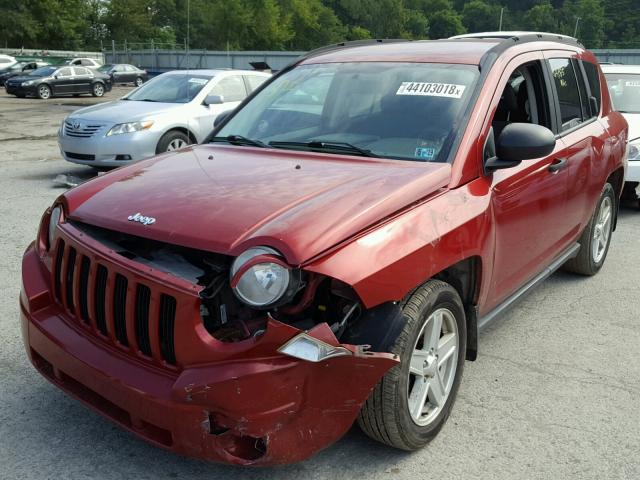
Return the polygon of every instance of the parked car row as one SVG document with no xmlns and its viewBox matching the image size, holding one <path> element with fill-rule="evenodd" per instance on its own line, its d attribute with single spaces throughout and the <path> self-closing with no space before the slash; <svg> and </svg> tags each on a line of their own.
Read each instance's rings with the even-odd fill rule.
<svg viewBox="0 0 640 480">
<path fill-rule="evenodd" d="M 112 88 L 110 76 L 79 66 L 46 66 L 33 71 L 28 75 L 9 78 L 5 83 L 6 92 L 18 97 L 35 96 L 45 101 L 53 96 L 90 94 L 97 97 L 101 97 Z"/>
<path fill-rule="evenodd" d="M 6 81 L 10 78 L 18 76 L 27 75 L 38 69 L 50 65 L 46 62 L 40 61 L 18 61 L 3 68 L 0 65 L 0 86 L 4 86 Z"/>
</svg>

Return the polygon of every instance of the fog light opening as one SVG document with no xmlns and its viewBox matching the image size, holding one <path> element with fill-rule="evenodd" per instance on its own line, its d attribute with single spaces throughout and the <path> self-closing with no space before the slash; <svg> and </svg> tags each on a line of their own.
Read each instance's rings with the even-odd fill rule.
<svg viewBox="0 0 640 480">
<path fill-rule="evenodd" d="M 118 161 L 127 161 L 132 159 L 130 155 L 126 155 L 118 154 L 120 155 L 116 155 L 115 160 Z"/>
<path fill-rule="evenodd" d="M 209 414 L 209 432 L 211 435 L 218 436 L 222 435 L 229 431 L 230 429 L 217 424 L 215 418 L 213 414 Z"/>
</svg>

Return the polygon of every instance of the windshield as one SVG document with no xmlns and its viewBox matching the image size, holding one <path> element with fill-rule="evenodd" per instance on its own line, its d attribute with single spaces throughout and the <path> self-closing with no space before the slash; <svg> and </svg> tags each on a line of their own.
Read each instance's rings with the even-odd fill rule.
<svg viewBox="0 0 640 480">
<path fill-rule="evenodd" d="M 57 67 L 43 67 L 38 69 L 37 69 L 30 73 L 31 77 L 32 76 L 44 77 L 52 75 L 57 69 Z"/>
<path fill-rule="evenodd" d="M 421 63 L 362 62 L 303 65 L 283 74 L 266 87 L 226 124 L 216 138 L 235 136 L 254 140 L 273 147 L 324 150 L 330 153 L 349 153 L 407 160 L 446 162 L 450 147 L 461 126 L 461 120 L 479 75 L 477 66 Z"/>
<path fill-rule="evenodd" d="M 605 74 L 614 109 L 624 113 L 640 113 L 640 74 L 610 73 Z"/>
<path fill-rule="evenodd" d="M 132 92 L 124 98 L 128 100 L 139 101 L 147 101 L 169 103 L 187 103 L 194 99 L 194 98 L 213 77 L 209 75 L 195 74 L 186 72 L 177 74 L 164 74 L 154 78 Z"/>
</svg>

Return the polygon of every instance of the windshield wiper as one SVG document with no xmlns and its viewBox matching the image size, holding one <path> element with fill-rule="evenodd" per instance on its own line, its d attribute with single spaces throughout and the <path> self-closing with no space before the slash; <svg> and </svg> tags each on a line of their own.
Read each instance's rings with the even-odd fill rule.
<svg viewBox="0 0 640 480">
<path fill-rule="evenodd" d="M 212 137 L 209 142 L 224 142 L 229 143 L 233 145 L 244 146 L 253 146 L 262 148 L 266 148 L 269 146 L 264 143 L 258 140 L 252 139 L 239 135 L 230 135 L 222 137 Z"/>
<path fill-rule="evenodd" d="M 157 100 L 149 99 L 140 99 L 135 101 L 153 102 L 158 102 Z"/>
<path fill-rule="evenodd" d="M 358 155 L 368 157 L 379 157 L 370 150 L 361 148 L 346 142 L 313 140 L 308 142 L 278 141 L 269 142 L 269 145 L 276 148 L 285 148 L 302 149 L 320 151 L 325 151 L 329 153 L 342 153 L 354 155 Z"/>
</svg>

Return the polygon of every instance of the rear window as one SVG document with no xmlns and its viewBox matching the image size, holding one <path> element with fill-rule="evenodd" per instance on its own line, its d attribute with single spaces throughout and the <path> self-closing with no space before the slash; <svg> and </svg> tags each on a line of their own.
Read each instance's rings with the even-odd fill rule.
<svg viewBox="0 0 640 480">
<path fill-rule="evenodd" d="M 605 73 L 605 76 L 612 101 L 614 109 L 622 113 L 640 113 L 640 74 L 614 73 Z"/>
<path fill-rule="evenodd" d="M 549 60 L 553 78 L 558 97 L 562 124 L 561 128 L 562 132 L 571 129 L 579 125 L 583 120 L 582 106 L 577 79 L 571 60 L 567 58 L 557 58 Z"/>
<path fill-rule="evenodd" d="M 599 113 L 601 104 L 601 91 L 600 78 L 599 74 L 598 67 L 592 63 L 584 61 L 582 63 L 590 89 L 591 95 L 595 99 L 597 106 L 598 112 L 591 112 L 596 114 Z"/>
</svg>

